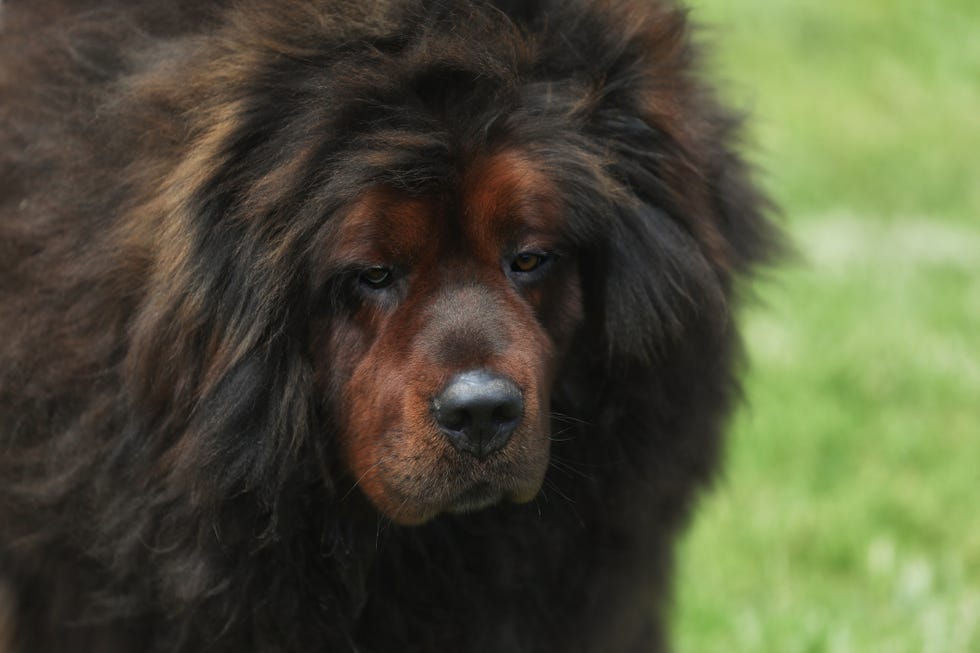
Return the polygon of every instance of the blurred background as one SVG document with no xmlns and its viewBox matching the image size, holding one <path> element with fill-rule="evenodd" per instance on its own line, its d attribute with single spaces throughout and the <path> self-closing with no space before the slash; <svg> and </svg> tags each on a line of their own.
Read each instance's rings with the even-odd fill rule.
<svg viewBox="0 0 980 653">
<path fill-rule="evenodd" d="M 749 139 L 761 179 L 781 207 L 800 256 L 752 286 L 758 300 L 745 307 L 745 332 L 750 358 L 746 402 L 735 421 L 725 475 L 705 499 L 681 550 L 677 603 L 673 619 L 678 653 L 968 653 L 980 653 L 980 1 L 970 0 L 691 0 L 692 13 L 711 49 L 710 70 L 723 80 L 726 97 L 751 114 Z"/>
</svg>

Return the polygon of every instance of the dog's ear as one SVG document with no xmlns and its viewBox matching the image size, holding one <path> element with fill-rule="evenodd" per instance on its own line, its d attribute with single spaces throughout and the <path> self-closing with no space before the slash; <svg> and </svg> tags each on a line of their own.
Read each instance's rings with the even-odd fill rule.
<svg viewBox="0 0 980 653">
<path fill-rule="evenodd" d="M 750 168 L 729 144 L 735 123 L 719 118 L 717 132 L 706 142 L 685 145 L 643 119 L 612 112 L 603 117 L 602 138 L 613 154 L 610 172 L 626 189 L 632 201 L 619 202 L 606 231 L 605 325 L 610 344 L 628 357 L 649 361 L 666 344 L 697 330 L 710 340 L 724 332 L 728 325 L 729 307 L 736 281 L 753 267 L 779 256 L 785 250 L 777 231 L 766 215 L 770 205 L 751 179 Z"/>
<path fill-rule="evenodd" d="M 689 342 L 697 329 L 709 342 L 727 329 L 729 305 L 737 279 L 757 264 L 767 262 L 783 251 L 777 232 L 766 214 L 771 206 L 752 180 L 750 168 L 736 152 L 739 120 L 713 107 L 708 97 L 700 99 L 703 113 L 688 115 L 672 112 L 654 114 L 641 105 L 610 107 L 598 111 L 594 119 L 595 138 L 606 146 L 609 172 L 623 188 L 631 201 L 620 202 L 607 232 L 605 321 L 609 341 L 626 355 L 649 361 L 663 345 L 684 336 Z"/>
<path fill-rule="evenodd" d="M 286 273 L 292 266 L 275 264 L 272 253 L 256 238 L 238 232 L 245 228 L 205 207 L 157 241 L 155 266 L 146 285 L 145 299 L 133 321 L 124 372 L 132 413 L 140 423 L 131 426 L 132 439 L 139 440 L 130 452 L 188 495 L 209 495 L 216 501 L 248 490 L 272 496 L 306 438 L 313 412 L 311 365 L 302 347 L 303 335 L 294 331 L 304 325 L 302 291 Z"/>
<path fill-rule="evenodd" d="M 698 59 L 684 12 L 665 5 L 613 1 L 568 37 L 580 45 L 582 60 L 591 70 L 592 92 L 584 104 L 577 105 L 585 115 L 585 134 L 597 148 L 594 155 L 628 199 L 615 199 L 616 210 L 604 209 L 609 224 L 596 230 L 605 236 L 604 250 L 598 258 L 606 269 L 602 305 L 606 335 L 613 353 L 648 361 L 671 340 L 691 340 L 691 329 L 701 330 L 708 338 L 726 328 L 729 301 L 737 277 L 778 250 L 778 239 L 767 216 L 768 204 L 751 179 L 750 170 L 738 153 L 740 120 L 723 109 L 697 75 Z M 608 27 L 613 24 L 630 26 L 625 33 L 612 34 Z M 597 29 L 608 38 L 593 38 Z"/>
<path fill-rule="evenodd" d="M 661 210 L 640 202 L 631 206 L 621 207 L 617 215 L 611 216 L 600 256 L 604 270 L 601 307 L 607 353 L 614 364 L 635 362 L 647 366 L 654 365 L 673 344 L 693 337 L 693 332 L 718 334 L 727 324 L 727 304 L 719 279 L 691 236 Z"/>
</svg>

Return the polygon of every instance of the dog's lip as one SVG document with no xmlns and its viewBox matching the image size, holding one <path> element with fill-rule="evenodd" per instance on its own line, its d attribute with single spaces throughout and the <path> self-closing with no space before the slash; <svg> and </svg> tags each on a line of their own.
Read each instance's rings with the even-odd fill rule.
<svg viewBox="0 0 980 653">
<path fill-rule="evenodd" d="M 488 481 L 479 481 L 470 485 L 447 503 L 446 511 L 454 513 L 474 512 L 504 501 L 520 504 L 532 501 L 539 491 L 541 483 L 529 482 L 515 486 L 505 483 L 501 484 Z"/>
<path fill-rule="evenodd" d="M 526 503 L 534 499 L 540 489 L 540 482 L 535 482 L 530 479 L 525 483 L 515 485 L 511 483 L 495 481 L 491 479 L 478 479 L 465 484 L 461 490 L 450 492 L 448 497 L 438 500 L 428 499 L 414 500 L 404 496 L 398 501 L 399 508 L 396 512 L 388 514 L 397 522 L 407 526 L 422 524 L 442 513 L 459 514 L 474 513 L 504 502 L 519 504 Z M 397 491 L 392 491 L 393 496 L 397 496 Z"/>
<path fill-rule="evenodd" d="M 505 494 L 504 490 L 487 481 L 481 481 L 471 485 L 453 498 L 447 507 L 447 511 L 454 513 L 463 513 L 481 510 L 499 502 Z"/>
<path fill-rule="evenodd" d="M 534 500 L 541 488 L 547 466 L 520 459 L 515 460 L 504 450 L 480 460 L 468 455 L 462 456 L 455 451 L 441 460 L 439 466 L 432 469 L 418 468 L 409 483 L 394 469 L 389 468 L 389 459 L 377 467 L 376 480 L 384 490 L 374 504 L 397 523 L 408 526 L 423 524 L 441 514 L 463 514 L 477 512 L 502 503 L 524 504 Z"/>
<path fill-rule="evenodd" d="M 505 501 L 517 504 L 530 502 L 537 496 L 543 483 L 544 469 L 538 470 L 528 469 L 521 465 L 516 465 L 498 456 L 492 456 L 484 461 L 466 460 L 465 471 L 460 469 L 461 474 L 457 478 L 456 487 L 447 500 L 442 501 L 441 512 L 462 513 L 478 511 Z"/>
</svg>

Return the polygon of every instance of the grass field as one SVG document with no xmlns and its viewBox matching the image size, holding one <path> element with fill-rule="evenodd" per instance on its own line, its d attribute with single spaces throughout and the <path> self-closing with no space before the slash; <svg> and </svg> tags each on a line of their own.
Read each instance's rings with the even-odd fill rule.
<svg viewBox="0 0 980 653">
<path fill-rule="evenodd" d="M 764 182 L 781 206 L 800 257 L 754 286 L 758 301 L 747 307 L 745 325 L 751 362 L 745 406 L 735 420 L 726 473 L 704 502 L 682 549 L 674 633 L 679 653 L 980 653 L 980 30 L 980 3 L 973 0 L 694 0 L 693 12 L 715 52 L 711 69 L 727 80 L 726 95 L 753 114 L 751 134 Z"/>
</svg>

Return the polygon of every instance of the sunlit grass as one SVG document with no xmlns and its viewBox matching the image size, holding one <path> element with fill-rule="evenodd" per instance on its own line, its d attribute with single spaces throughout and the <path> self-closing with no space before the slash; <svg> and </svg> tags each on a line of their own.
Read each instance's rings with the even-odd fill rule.
<svg viewBox="0 0 980 653">
<path fill-rule="evenodd" d="M 980 478 L 980 345 L 980 232 L 957 227 L 872 222 L 858 217 L 830 216 L 794 231 L 813 253 L 806 266 L 787 271 L 762 291 L 766 304 L 749 314 L 747 334 L 755 367 L 748 379 L 749 403 L 737 420 L 727 473 L 705 505 L 685 552 L 679 615 L 680 651 L 907 651 L 966 652 L 980 650 L 980 525 L 974 499 Z"/>
<path fill-rule="evenodd" d="M 694 17 L 705 26 L 705 37 L 713 46 L 712 69 L 730 82 L 730 95 L 753 114 L 752 127 L 770 188 L 787 209 L 811 214 L 844 208 L 888 217 L 914 214 L 975 219 L 980 202 L 980 42 L 980 4 L 970 0 L 744 0 L 739 2 L 692 0 Z"/>
<path fill-rule="evenodd" d="M 752 365 L 747 380 L 747 404 L 735 420 L 725 476 L 705 501 L 682 551 L 675 628 L 678 653 L 824 652 L 975 653 L 980 650 L 980 397 L 980 38 L 980 3 L 915 1 L 819 2 L 697 0 L 694 14 L 712 25 L 716 67 L 731 81 L 727 92 L 754 112 L 753 131 L 766 184 L 780 203 L 801 257 L 756 288 L 760 301 L 745 312 L 745 330 Z"/>
</svg>

